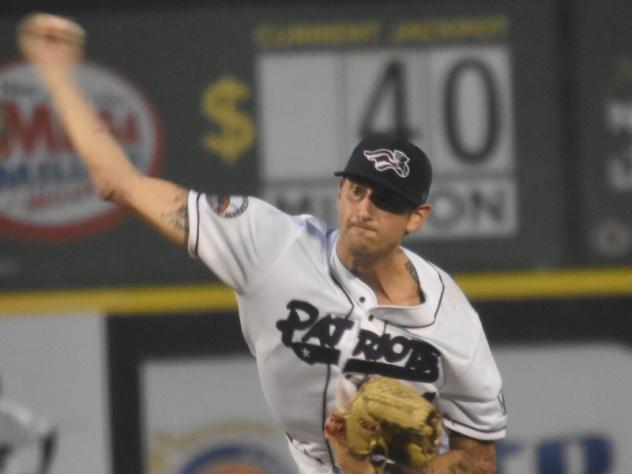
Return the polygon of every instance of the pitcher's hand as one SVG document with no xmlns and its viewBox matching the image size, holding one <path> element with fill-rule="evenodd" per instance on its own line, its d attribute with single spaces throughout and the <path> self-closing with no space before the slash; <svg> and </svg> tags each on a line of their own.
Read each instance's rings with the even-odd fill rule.
<svg viewBox="0 0 632 474">
<path fill-rule="evenodd" d="M 39 69 L 54 69 L 69 70 L 82 59 L 85 34 L 83 28 L 73 21 L 63 17 L 42 13 L 35 13 L 24 18 L 20 23 L 17 30 L 17 41 L 19 49 L 27 60 Z"/>
<path fill-rule="evenodd" d="M 368 457 L 360 458 L 353 454 L 349 449 L 345 441 L 346 435 L 345 424 L 345 420 L 338 412 L 334 411 L 329 417 L 325 426 L 324 435 L 333 451 L 337 463 L 343 474 L 375 474 L 375 469 L 371 464 Z"/>
</svg>

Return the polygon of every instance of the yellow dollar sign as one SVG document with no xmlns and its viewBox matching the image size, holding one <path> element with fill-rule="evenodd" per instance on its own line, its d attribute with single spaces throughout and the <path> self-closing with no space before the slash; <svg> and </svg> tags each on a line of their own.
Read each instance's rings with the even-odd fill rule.
<svg viewBox="0 0 632 474">
<path fill-rule="evenodd" d="M 233 163 L 253 146 L 255 138 L 255 128 L 253 120 L 247 115 L 237 108 L 238 103 L 250 97 L 250 89 L 246 84 L 232 77 L 228 76 L 221 79 L 205 88 L 202 98 L 202 112 L 219 126 L 220 133 L 206 133 L 203 138 L 203 144 L 208 150 L 217 154 L 224 160 Z"/>
</svg>

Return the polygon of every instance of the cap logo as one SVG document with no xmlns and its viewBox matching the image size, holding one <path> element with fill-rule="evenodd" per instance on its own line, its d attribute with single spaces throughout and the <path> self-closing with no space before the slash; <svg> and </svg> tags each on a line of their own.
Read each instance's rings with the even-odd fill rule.
<svg viewBox="0 0 632 474">
<path fill-rule="evenodd" d="M 365 150 L 363 153 L 366 158 L 374 163 L 375 170 L 382 172 L 391 169 L 400 177 L 405 178 L 409 175 L 410 171 L 408 164 L 410 160 L 408 156 L 400 150 L 378 149 L 374 150 Z"/>
</svg>

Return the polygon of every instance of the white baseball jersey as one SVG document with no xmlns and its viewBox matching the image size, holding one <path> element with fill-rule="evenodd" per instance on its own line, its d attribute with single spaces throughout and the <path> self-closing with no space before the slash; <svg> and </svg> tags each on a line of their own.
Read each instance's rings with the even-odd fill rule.
<svg viewBox="0 0 632 474">
<path fill-rule="evenodd" d="M 448 274 L 408 250 L 404 250 L 416 269 L 425 299 L 423 304 L 408 307 L 379 305 L 371 288 L 344 267 L 336 253 L 337 231 L 329 229 L 323 221 L 310 215 L 291 216 L 256 198 L 205 195 L 191 191 L 189 198 L 189 253 L 200 259 L 224 282 L 236 290 L 241 325 L 246 342 L 256 359 L 264 396 L 275 418 L 287 434 L 293 455 L 303 474 L 332 472 L 330 453 L 322 433 L 325 420 L 336 404 L 336 391 L 340 379 L 382 375 L 404 380 L 424 392 L 436 393 L 434 401 L 444 415 L 444 427 L 477 439 L 494 440 L 505 436 L 506 415 L 501 392 L 501 380 L 478 316 L 462 292 Z"/>
</svg>

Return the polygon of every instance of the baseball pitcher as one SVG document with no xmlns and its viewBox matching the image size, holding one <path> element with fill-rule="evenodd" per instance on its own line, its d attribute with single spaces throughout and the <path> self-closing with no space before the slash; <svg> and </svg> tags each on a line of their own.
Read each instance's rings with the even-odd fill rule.
<svg viewBox="0 0 632 474">
<path fill-rule="evenodd" d="M 479 319 L 468 300 L 447 273 L 399 244 L 405 235 L 421 229 L 431 213 L 428 197 L 432 176 L 430 161 L 423 151 L 411 143 L 395 136 L 373 135 L 364 138 L 352 152 L 345 168 L 335 173 L 341 178 L 338 196 L 339 229 L 331 229 L 319 218 L 309 215 L 292 216 L 255 197 L 224 196 L 184 189 L 173 183 L 142 175 L 135 169 L 71 77 L 71 70 L 82 58 L 84 33 L 80 26 L 64 18 L 38 14 L 24 20 L 17 31 L 20 48 L 42 78 L 71 141 L 89 171 L 95 187 L 102 198 L 127 207 L 208 266 L 220 279 L 236 291 L 243 334 L 256 360 L 265 398 L 278 424 L 285 431 L 292 456 L 302 474 L 372 472 L 495 473 L 495 440 L 505 437 L 506 415 L 501 393 L 501 379 Z M 407 390 L 379 384 L 379 396 L 372 395 L 372 381 L 395 380 Z M 444 432 L 442 446 L 420 434 Z M 430 401 L 433 407 L 420 408 L 410 390 Z M 387 408 L 407 404 L 409 411 Z M 354 409 L 347 404 L 356 399 L 362 400 Z"/>
</svg>

